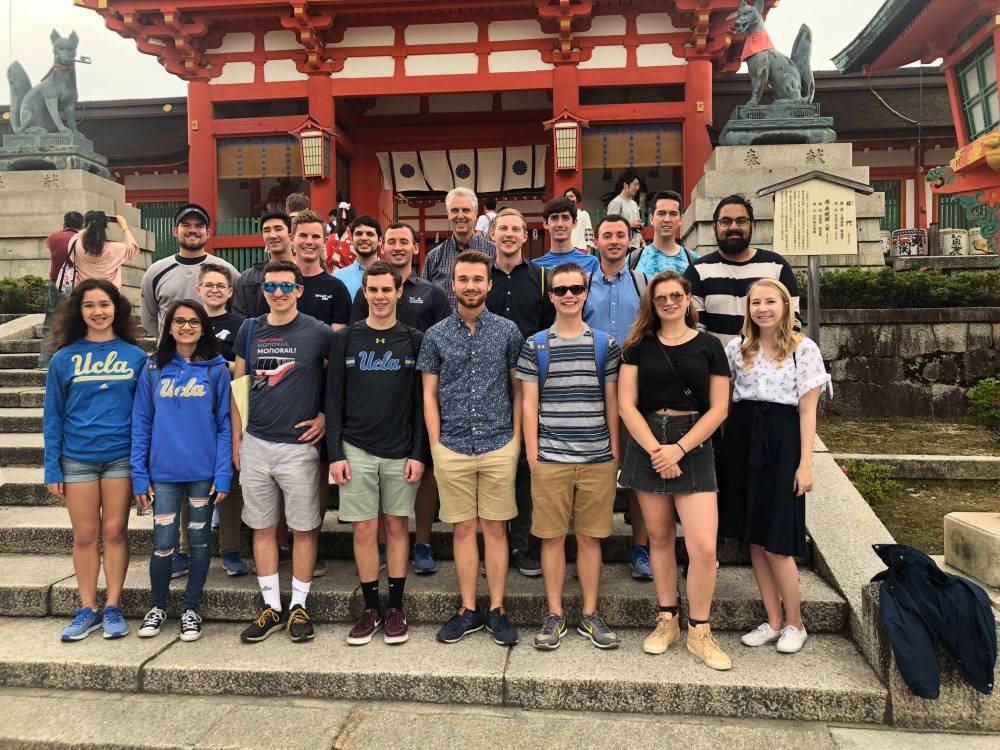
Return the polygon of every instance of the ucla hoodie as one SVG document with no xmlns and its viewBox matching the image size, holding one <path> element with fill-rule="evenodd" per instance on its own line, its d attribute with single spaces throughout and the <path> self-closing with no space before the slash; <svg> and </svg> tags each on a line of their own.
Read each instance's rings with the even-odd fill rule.
<svg viewBox="0 0 1000 750">
<path fill-rule="evenodd" d="M 131 458 L 133 493 L 147 493 L 151 482 L 182 483 L 213 479 L 217 492 L 229 492 L 232 476 L 232 457 L 230 411 L 231 384 L 227 363 L 221 355 L 207 361 L 188 361 L 177 354 L 162 370 L 153 356 L 149 358 L 139 378 L 132 415 L 132 441 Z"/>
</svg>

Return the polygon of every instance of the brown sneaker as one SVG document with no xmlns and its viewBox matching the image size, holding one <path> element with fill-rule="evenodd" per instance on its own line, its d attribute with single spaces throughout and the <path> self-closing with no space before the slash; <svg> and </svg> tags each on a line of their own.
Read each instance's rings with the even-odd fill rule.
<svg viewBox="0 0 1000 750">
<path fill-rule="evenodd" d="M 372 639 L 373 635 L 383 628 L 383 622 L 378 611 L 373 609 L 366 609 L 363 613 L 350 632 L 347 639 L 347 644 L 356 646 L 368 644 Z"/>
<path fill-rule="evenodd" d="M 679 640 L 680 636 L 679 622 L 675 616 L 668 612 L 659 612 L 653 633 L 644 640 L 643 649 L 645 653 L 657 655 L 665 653 L 671 644 Z"/>
<path fill-rule="evenodd" d="M 732 665 L 730 658 L 723 652 L 712 635 L 710 625 L 707 623 L 688 627 L 687 647 L 689 651 L 703 660 L 705 664 L 711 668 L 722 671 L 731 669 Z"/>
<path fill-rule="evenodd" d="M 389 608 L 386 613 L 383 632 L 384 640 L 385 644 L 400 644 L 408 641 L 408 625 L 404 614 L 401 609 L 395 608 Z"/>
</svg>

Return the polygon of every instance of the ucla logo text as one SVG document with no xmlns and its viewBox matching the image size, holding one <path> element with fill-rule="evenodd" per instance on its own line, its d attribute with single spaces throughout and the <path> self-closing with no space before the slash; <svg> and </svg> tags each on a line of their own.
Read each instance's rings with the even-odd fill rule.
<svg viewBox="0 0 1000 750">
<path fill-rule="evenodd" d="M 102 360 L 95 360 L 93 353 L 88 353 L 84 356 L 77 354 L 71 356 L 73 367 L 74 382 L 102 380 L 128 380 L 134 378 L 134 371 L 125 360 L 118 360 L 117 352 L 112 351 Z"/>
<path fill-rule="evenodd" d="M 205 397 L 206 393 L 205 385 L 197 383 L 196 378 L 192 377 L 184 385 L 178 386 L 176 379 L 172 378 L 165 378 L 161 380 L 160 397 L 167 398 Z"/>
<path fill-rule="evenodd" d="M 386 351 L 382 358 L 377 358 L 374 352 L 359 352 L 360 365 L 360 369 L 364 371 L 396 371 L 400 370 L 400 360 L 397 358 L 393 360 L 391 351 Z"/>
</svg>

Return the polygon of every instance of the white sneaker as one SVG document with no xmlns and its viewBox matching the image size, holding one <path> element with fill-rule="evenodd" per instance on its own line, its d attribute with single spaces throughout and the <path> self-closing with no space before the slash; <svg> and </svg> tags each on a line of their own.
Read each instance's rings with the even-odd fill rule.
<svg viewBox="0 0 1000 750">
<path fill-rule="evenodd" d="M 777 631 L 771 628 L 769 623 L 765 622 L 752 631 L 743 635 L 740 640 L 745 646 L 754 647 L 758 647 L 778 640 L 783 631 Z"/>
<path fill-rule="evenodd" d="M 801 630 L 789 625 L 783 628 L 780 633 L 776 648 L 779 653 L 790 654 L 799 652 L 802 648 L 807 638 L 807 634 L 804 626 Z"/>
</svg>

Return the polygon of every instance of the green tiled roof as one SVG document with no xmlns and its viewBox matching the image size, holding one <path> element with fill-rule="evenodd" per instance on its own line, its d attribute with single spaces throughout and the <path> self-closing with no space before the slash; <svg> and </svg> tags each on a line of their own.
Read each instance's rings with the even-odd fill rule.
<svg viewBox="0 0 1000 750">
<path fill-rule="evenodd" d="M 842 73 L 857 72 L 878 57 L 920 13 L 932 0 L 886 0 L 864 29 L 839 53 L 831 60 Z"/>
</svg>

